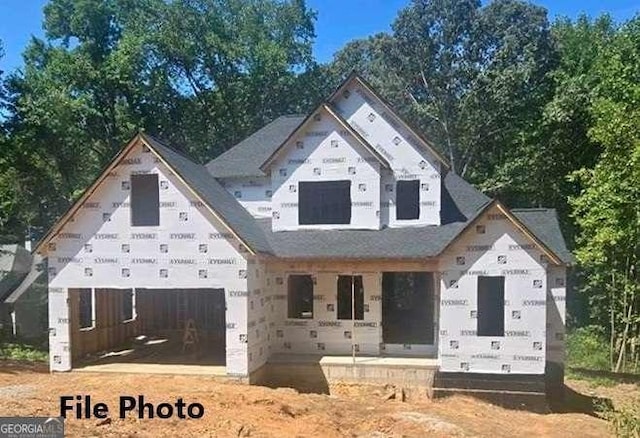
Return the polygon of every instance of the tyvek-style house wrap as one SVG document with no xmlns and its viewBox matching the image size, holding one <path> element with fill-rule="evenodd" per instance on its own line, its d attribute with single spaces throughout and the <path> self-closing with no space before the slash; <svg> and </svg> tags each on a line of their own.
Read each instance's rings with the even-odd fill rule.
<svg viewBox="0 0 640 438">
<path fill-rule="evenodd" d="M 77 329 L 77 290 L 92 290 L 94 316 L 107 295 L 122 289 L 132 291 L 134 304 L 144 303 L 152 290 L 173 289 L 186 298 L 196 290 L 224 295 L 224 350 L 226 375 L 249 376 L 278 354 L 401 356 L 434 357 L 442 373 L 544 374 L 549 362 L 563 366 L 566 268 L 571 262 L 553 209 L 512 209 L 487 197 L 449 170 L 446 161 L 355 73 L 309 116 L 281 116 L 203 167 L 150 136 L 139 135 L 117 155 L 104 173 L 42 240 L 37 249 L 49 258 L 51 370 L 65 371 L 74 366 L 78 350 L 91 351 L 82 337 L 99 326 Z M 149 226 L 133 225 L 131 186 L 135 175 L 157 174 L 159 222 Z M 153 307 L 123 321 L 122 337 L 142 333 Z M 359 293 L 352 318 L 345 317 L 344 281 Z M 486 325 L 489 312 L 496 312 L 500 323 Z"/>
</svg>

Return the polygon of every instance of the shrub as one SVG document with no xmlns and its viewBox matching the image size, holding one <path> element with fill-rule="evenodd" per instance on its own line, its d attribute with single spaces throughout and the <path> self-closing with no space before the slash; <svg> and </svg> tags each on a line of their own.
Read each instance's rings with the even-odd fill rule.
<svg viewBox="0 0 640 438">
<path fill-rule="evenodd" d="M 640 399 L 637 399 L 632 403 L 617 410 L 608 411 L 605 415 L 615 435 L 615 436 L 623 438 L 636 438 L 640 437 Z"/>
<path fill-rule="evenodd" d="M 0 359 L 4 359 L 24 361 L 35 362 L 43 362 L 47 360 L 48 356 L 47 352 L 37 347 L 28 344 L 14 343 L 4 343 L 0 345 Z"/>
<path fill-rule="evenodd" d="M 569 333 L 567 337 L 567 352 L 568 356 L 567 365 L 573 368 L 610 371 L 609 345 L 609 341 L 602 327 L 593 325 L 578 328 Z"/>
</svg>

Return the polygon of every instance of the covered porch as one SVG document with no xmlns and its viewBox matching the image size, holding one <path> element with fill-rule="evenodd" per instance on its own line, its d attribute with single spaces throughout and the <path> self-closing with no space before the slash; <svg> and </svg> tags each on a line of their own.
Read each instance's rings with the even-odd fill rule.
<svg viewBox="0 0 640 438">
<path fill-rule="evenodd" d="M 303 363 L 314 362 L 323 365 L 365 366 L 396 365 L 406 359 L 405 365 L 434 366 L 437 357 L 438 325 L 440 287 L 436 260 L 343 261 L 321 261 L 307 261 L 275 262 L 267 266 L 271 286 L 268 291 L 275 306 L 274 324 L 275 338 L 271 340 L 270 364 L 295 363 L 298 355 Z"/>
</svg>

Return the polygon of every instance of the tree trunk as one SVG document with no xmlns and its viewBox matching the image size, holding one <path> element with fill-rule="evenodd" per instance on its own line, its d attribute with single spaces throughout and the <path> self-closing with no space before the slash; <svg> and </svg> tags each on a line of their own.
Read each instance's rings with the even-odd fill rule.
<svg viewBox="0 0 640 438">
<path fill-rule="evenodd" d="M 609 352 L 610 368 L 613 372 L 614 368 L 615 341 L 615 313 L 614 309 L 615 305 L 614 300 L 615 292 L 615 272 L 612 272 L 612 283 L 610 297 L 610 341 Z"/>
<path fill-rule="evenodd" d="M 614 372 L 619 372 L 623 368 L 625 364 L 626 350 L 626 346 L 630 324 L 630 320 L 632 315 L 633 305 L 633 301 L 628 305 L 625 303 L 626 308 L 624 309 L 627 315 L 624 330 L 622 336 L 622 340 L 615 369 Z"/>
</svg>

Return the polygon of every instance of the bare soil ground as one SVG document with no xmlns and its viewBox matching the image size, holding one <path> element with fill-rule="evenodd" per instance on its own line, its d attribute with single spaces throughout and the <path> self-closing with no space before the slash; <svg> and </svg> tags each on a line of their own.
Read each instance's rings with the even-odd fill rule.
<svg viewBox="0 0 640 438">
<path fill-rule="evenodd" d="M 610 432 L 605 421 L 597 417 L 589 408 L 595 396 L 605 396 L 617 403 L 638 394 L 638 386 L 632 385 L 594 389 L 582 382 L 570 382 L 570 401 L 563 407 L 564 413 L 538 414 L 526 411 L 507 409 L 463 396 L 456 396 L 434 401 L 421 397 L 404 402 L 394 399 L 386 400 L 384 388 L 348 385 L 334 387 L 332 395 L 302 394 L 292 389 L 276 389 L 225 382 L 203 376 L 121 375 L 77 372 L 49 374 L 44 366 L 29 366 L 0 361 L 0 416 L 59 416 L 61 395 L 90 394 L 93 402 L 104 402 L 109 406 L 111 421 L 66 419 L 67 436 L 142 437 L 370 437 L 414 437 L 485 436 L 492 437 L 535 436 L 564 437 L 569 436 L 592 437 L 608 436 Z M 158 404 L 164 402 L 173 403 L 181 396 L 186 403 L 197 402 L 205 406 L 205 416 L 200 419 L 138 419 L 134 413 L 123 419 L 118 418 L 118 400 L 121 395 L 137 396 L 143 394 L 146 401 Z M 576 412 L 584 408 L 588 413 Z"/>
</svg>

